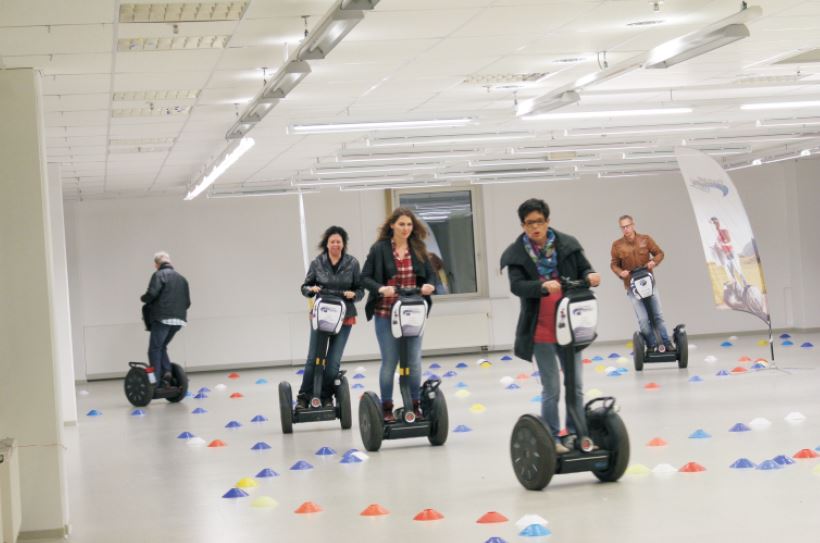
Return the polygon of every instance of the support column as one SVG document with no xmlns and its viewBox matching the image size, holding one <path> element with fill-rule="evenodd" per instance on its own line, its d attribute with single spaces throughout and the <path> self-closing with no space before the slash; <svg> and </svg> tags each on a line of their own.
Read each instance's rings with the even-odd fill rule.
<svg viewBox="0 0 820 543">
<path fill-rule="evenodd" d="M 53 265 L 40 84 L 40 74 L 31 69 L 0 70 L 0 150 L 0 295 L 0 438 L 8 436 L 17 439 L 20 472 L 22 520 L 21 537 L 58 537 L 66 532 L 67 512 L 60 382 L 53 322 Z"/>
</svg>

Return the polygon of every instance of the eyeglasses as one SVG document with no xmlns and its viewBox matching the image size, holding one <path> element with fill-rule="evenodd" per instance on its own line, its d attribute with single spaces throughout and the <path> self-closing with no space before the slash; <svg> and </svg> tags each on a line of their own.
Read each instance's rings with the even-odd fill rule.
<svg viewBox="0 0 820 543">
<path fill-rule="evenodd" d="M 620 226 L 620 227 L 622 230 L 626 230 L 632 228 L 634 225 L 634 223 L 630 223 L 630 224 Z"/>
<path fill-rule="evenodd" d="M 524 227 L 528 228 L 528 229 L 540 227 L 544 226 L 547 222 L 544 220 L 529 220 L 531 221 L 526 221 L 522 223 Z"/>
</svg>

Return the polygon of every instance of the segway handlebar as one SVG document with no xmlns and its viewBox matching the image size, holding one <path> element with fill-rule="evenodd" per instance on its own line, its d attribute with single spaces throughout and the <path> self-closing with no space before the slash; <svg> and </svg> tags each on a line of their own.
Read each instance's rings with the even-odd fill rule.
<svg viewBox="0 0 820 543">
<path fill-rule="evenodd" d="M 584 288 L 589 288 L 590 284 L 586 278 L 578 280 L 573 280 L 566 277 L 562 277 L 559 281 L 563 290 L 570 290 Z"/>
<path fill-rule="evenodd" d="M 315 294 L 318 295 L 333 296 L 341 298 L 344 298 L 344 291 L 335 289 L 331 289 L 323 287 L 320 287 L 320 291 Z"/>
</svg>

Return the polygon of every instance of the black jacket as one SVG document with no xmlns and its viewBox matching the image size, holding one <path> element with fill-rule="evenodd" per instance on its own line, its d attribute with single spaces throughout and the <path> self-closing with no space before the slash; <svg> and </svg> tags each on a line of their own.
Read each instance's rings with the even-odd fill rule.
<svg viewBox="0 0 820 543">
<path fill-rule="evenodd" d="M 502 268 L 507 267 L 511 292 L 520 298 L 520 311 L 516 331 L 514 350 L 515 355 L 527 361 L 532 361 L 535 329 L 537 324 L 541 298 L 550 294 L 543 289 L 536 266 L 524 247 L 522 234 L 503 252 L 500 264 Z M 584 254 L 583 249 L 575 237 L 553 230 L 556 236 L 555 245 L 557 256 L 558 276 L 575 280 L 582 279 L 594 271 Z"/>
<path fill-rule="evenodd" d="M 365 308 L 367 320 L 371 320 L 374 314 L 375 308 L 380 297 L 378 289 L 386 285 L 388 280 L 392 278 L 397 274 L 397 270 L 394 259 L 391 239 L 377 241 L 371 247 L 362 271 L 362 283 L 369 293 Z M 416 286 L 420 287 L 425 284 L 434 284 L 434 271 L 429 260 L 422 262 L 411 248 L 410 252 L 412 265 L 416 278 Z M 430 296 L 425 296 L 428 306 L 428 313 L 432 306 L 432 300 Z"/>
<path fill-rule="evenodd" d="M 315 293 L 308 289 L 313 286 L 318 286 L 328 289 L 342 291 L 350 290 L 356 293 L 355 300 L 345 300 L 346 310 L 346 317 L 357 316 L 357 311 L 353 301 L 359 301 L 364 297 L 364 291 L 361 282 L 360 266 L 356 258 L 346 253 L 340 259 L 335 273 L 327 253 L 323 252 L 312 261 L 301 289 L 303 296 L 314 297 Z"/>
<path fill-rule="evenodd" d="M 141 297 L 141 301 L 147 305 L 147 311 L 150 322 L 160 321 L 166 319 L 180 319 L 187 322 L 187 309 L 191 306 L 188 282 L 182 275 L 175 271 L 171 264 L 163 263 L 160 267 L 151 277 L 147 291 Z"/>
</svg>

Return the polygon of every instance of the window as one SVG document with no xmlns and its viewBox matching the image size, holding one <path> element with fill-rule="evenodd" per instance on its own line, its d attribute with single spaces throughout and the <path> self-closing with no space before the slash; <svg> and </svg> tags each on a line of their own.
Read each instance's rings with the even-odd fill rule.
<svg viewBox="0 0 820 543">
<path fill-rule="evenodd" d="M 436 275 L 436 295 L 479 295 L 480 285 L 477 262 L 476 239 L 476 201 L 479 194 L 479 187 L 467 187 L 462 189 L 433 190 L 425 189 L 421 191 L 410 189 L 394 191 L 393 200 L 395 205 L 411 209 L 428 228 L 426 243 Z"/>
</svg>

